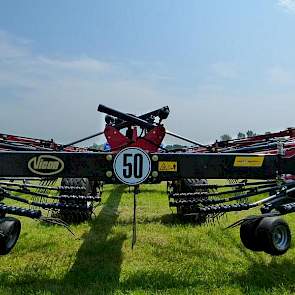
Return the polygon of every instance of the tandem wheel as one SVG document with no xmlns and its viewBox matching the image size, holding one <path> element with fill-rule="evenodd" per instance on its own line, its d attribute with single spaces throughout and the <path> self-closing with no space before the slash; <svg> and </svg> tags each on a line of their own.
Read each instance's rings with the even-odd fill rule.
<svg viewBox="0 0 295 295">
<path fill-rule="evenodd" d="M 0 219 L 0 255 L 5 255 L 9 253 L 12 250 L 16 243 L 19 237 L 21 229 L 21 223 L 18 219 L 11 217 L 5 217 Z"/>
<path fill-rule="evenodd" d="M 93 204 L 90 202 L 82 200 L 69 200 L 61 202 L 70 205 L 80 205 L 88 208 L 83 210 L 77 209 L 60 209 L 57 215 L 60 218 L 64 221 L 68 223 L 80 223 L 85 221 L 90 220 L 93 212 Z M 86 196 L 92 194 L 92 184 L 88 178 L 63 178 L 61 182 L 61 186 L 65 186 L 71 188 L 63 193 L 66 195 L 77 195 Z M 81 187 L 85 190 L 83 191 L 78 191 L 74 188 Z"/>
<path fill-rule="evenodd" d="M 268 254 L 275 256 L 282 255 L 287 252 L 291 245 L 291 234 L 290 229 L 286 221 L 279 217 L 265 217 L 263 218 L 255 218 L 247 220 L 241 225 L 240 230 L 240 237 L 243 244 L 246 248 L 255 251 L 263 251 Z"/>
<path fill-rule="evenodd" d="M 240 227 L 240 238 L 244 246 L 248 249 L 254 251 L 263 251 L 263 249 L 259 239 L 258 238 L 256 232 L 256 230 L 261 220 L 260 218 L 249 218 L 242 223 Z"/>
</svg>

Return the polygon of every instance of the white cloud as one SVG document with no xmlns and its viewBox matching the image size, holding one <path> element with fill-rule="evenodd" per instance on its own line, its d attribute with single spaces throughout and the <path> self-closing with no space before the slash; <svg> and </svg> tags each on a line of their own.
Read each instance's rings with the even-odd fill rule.
<svg viewBox="0 0 295 295">
<path fill-rule="evenodd" d="M 286 69 L 280 66 L 274 66 L 270 68 L 268 72 L 268 80 L 273 84 L 277 86 L 287 86 L 289 85 L 294 86 L 295 84 L 295 74 Z"/>
<path fill-rule="evenodd" d="M 278 0 L 278 2 L 279 6 L 290 12 L 295 12 L 295 0 Z"/>
<path fill-rule="evenodd" d="M 0 54 L 0 132 L 7 132 L 30 136 L 48 138 L 52 137 L 61 142 L 67 142 L 102 130 L 104 115 L 99 114 L 96 110 L 99 103 L 130 113 L 139 114 L 152 110 L 165 105 L 170 105 L 171 114 L 166 123 L 167 129 L 202 142 L 210 142 L 217 138 L 224 133 L 236 134 L 240 131 L 251 129 L 259 131 L 278 129 L 294 125 L 294 117 L 295 101 L 292 95 L 279 96 L 281 104 L 277 105 L 278 97 L 266 94 L 253 96 L 244 94 L 240 91 L 238 96 L 226 90 L 218 77 L 233 78 L 239 74 L 235 67 L 229 63 L 216 63 L 213 67 L 214 72 L 217 76 L 216 80 L 209 76 L 210 84 L 201 83 L 182 92 L 179 82 L 158 63 L 134 62 L 107 62 L 87 56 L 80 56 L 71 60 L 67 58 L 37 55 L 30 49 L 33 43 L 10 36 L 2 32 L 0 36 L 1 49 Z"/>
<path fill-rule="evenodd" d="M 211 67 L 214 74 L 221 78 L 228 79 L 232 79 L 237 78 L 238 74 L 237 66 L 233 63 L 229 62 L 219 62 L 212 64 Z"/>
<path fill-rule="evenodd" d="M 36 61 L 39 63 L 49 67 L 62 69 L 67 70 L 73 70 L 80 71 L 93 72 L 102 73 L 107 71 L 111 69 L 111 64 L 105 63 L 107 62 L 102 62 L 92 58 L 86 56 L 75 60 L 67 60 L 51 59 L 47 57 L 39 57 Z"/>
<path fill-rule="evenodd" d="M 0 60 L 20 57 L 28 55 L 29 51 L 28 47 L 29 41 L 18 38 L 15 38 L 4 31 L 0 30 Z"/>
<path fill-rule="evenodd" d="M 101 61 L 87 56 L 83 56 L 73 59 L 58 58 L 36 55 L 30 49 L 30 43 L 13 37 L 1 31 L 0 38 L 0 99 L 0 120 L 1 132 L 9 132 L 32 136 L 39 136 L 47 138 L 53 137 L 64 142 L 93 133 L 103 128 L 103 120 L 104 116 L 96 111 L 98 104 L 102 103 L 127 112 L 142 113 L 164 105 L 171 101 L 168 96 L 156 89 L 157 80 L 158 82 L 169 78 L 162 72 L 157 73 L 152 71 L 151 66 L 147 75 L 133 73 L 128 64 Z"/>
</svg>

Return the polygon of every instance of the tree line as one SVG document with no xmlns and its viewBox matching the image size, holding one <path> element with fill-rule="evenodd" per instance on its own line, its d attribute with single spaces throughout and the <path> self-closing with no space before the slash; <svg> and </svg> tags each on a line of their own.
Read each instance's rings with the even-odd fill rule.
<svg viewBox="0 0 295 295">
<path fill-rule="evenodd" d="M 245 133 L 240 131 L 237 135 L 237 139 L 241 139 L 248 138 L 258 135 L 252 130 L 247 130 Z M 173 144 L 171 145 L 166 145 L 165 148 L 166 150 L 170 150 L 181 149 L 187 146 L 178 144 Z M 104 144 L 98 144 L 94 143 L 90 148 L 91 149 L 99 151 L 103 151 L 104 149 Z M 228 141 L 234 139 L 228 134 L 224 134 L 220 136 L 220 140 L 223 141 Z M 264 134 L 268 134 L 271 132 L 267 132 Z"/>
<path fill-rule="evenodd" d="M 249 129 L 246 133 L 240 132 L 242 131 L 238 132 L 237 137 L 238 139 L 242 139 L 251 137 L 256 136 L 256 133 L 254 131 L 250 130 Z M 232 137 L 228 134 L 224 134 L 220 136 L 220 140 L 223 141 L 228 141 L 232 139 Z"/>
</svg>

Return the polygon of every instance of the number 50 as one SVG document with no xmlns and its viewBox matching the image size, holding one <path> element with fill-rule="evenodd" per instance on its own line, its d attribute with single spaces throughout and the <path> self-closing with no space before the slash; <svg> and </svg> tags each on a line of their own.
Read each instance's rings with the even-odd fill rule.
<svg viewBox="0 0 295 295">
<path fill-rule="evenodd" d="M 126 178 L 131 178 L 132 176 L 135 178 L 141 178 L 143 175 L 143 158 L 142 154 L 133 154 L 125 153 L 123 156 L 123 176 Z"/>
</svg>

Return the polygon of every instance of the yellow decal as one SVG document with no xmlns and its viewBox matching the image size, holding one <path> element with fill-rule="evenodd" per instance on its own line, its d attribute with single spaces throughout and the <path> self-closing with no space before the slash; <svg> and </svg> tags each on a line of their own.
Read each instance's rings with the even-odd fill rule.
<svg viewBox="0 0 295 295">
<path fill-rule="evenodd" d="M 264 156 L 236 156 L 234 164 L 234 167 L 261 167 L 263 164 L 264 160 Z"/>
<path fill-rule="evenodd" d="M 173 161 L 159 161 L 158 166 L 158 171 L 167 172 L 177 172 L 177 162 Z"/>
</svg>

